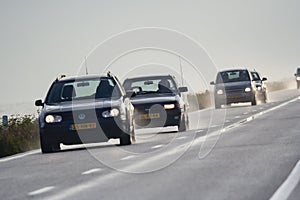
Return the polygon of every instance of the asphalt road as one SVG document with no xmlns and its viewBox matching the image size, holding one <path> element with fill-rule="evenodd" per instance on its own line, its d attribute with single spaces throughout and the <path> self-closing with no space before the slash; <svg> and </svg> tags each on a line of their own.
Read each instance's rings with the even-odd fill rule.
<svg viewBox="0 0 300 200">
<path fill-rule="evenodd" d="M 270 94 L 268 103 L 251 106 L 247 104 L 241 104 L 216 110 L 208 109 L 197 112 L 190 113 L 190 122 L 191 130 L 183 133 L 172 132 L 173 128 L 162 131 L 158 129 L 142 130 L 137 131 L 137 142 L 130 146 L 121 147 L 114 145 L 119 142 L 113 140 L 108 143 L 94 144 L 68 147 L 63 145 L 63 152 L 50 154 L 41 154 L 39 150 L 0 159 L 0 199 L 7 199 L 131 199 L 207 199 L 216 200 L 220 199 L 241 200 L 245 199 L 254 200 L 300 199 L 300 164 L 296 165 L 300 159 L 300 98 L 300 90 L 288 90 Z"/>
</svg>

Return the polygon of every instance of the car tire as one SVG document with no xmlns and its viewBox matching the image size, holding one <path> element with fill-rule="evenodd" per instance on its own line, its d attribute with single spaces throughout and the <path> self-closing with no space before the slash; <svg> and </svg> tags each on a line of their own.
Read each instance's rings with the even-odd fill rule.
<svg viewBox="0 0 300 200">
<path fill-rule="evenodd" d="M 188 116 L 184 115 L 182 120 L 181 121 L 179 126 L 178 129 L 179 132 L 183 132 L 188 130 L 189 128 L 189 121 Z"/>
<path fill-rule="evenodd" d="M 122 146 L 127 145 L 131 145 L 131 138 L 129 134 L 125 133 L 123 133 L 120 138 L 120 145 Z"/>
<path fill-rule="evenodd" d="M 256 97 L 255 96 L 251 102 L 251 104 L 252 106 L 257 105 Z"/>
<path fill-rule="evenodd" d="M 60 151 L 60 144 L 58 143 L 51 143 L 47 142 L 47 140 L 44 136 L 40 136 L 40 141 L 41 149 L 42 153 L 51 153 Z"/>
<path fill-rule="evenodd" d="M 215 101 L 215 109 L 220 109 L 221 108 L 221 104 L 219 102 Z"/>
<path fill-rule="evenodd" d="M 265 91 L 263 94 L 263 96 L 262 103 L 266 103 L 267 101 L 267 96 Z"/>
<path fill-rule="evenodd" d="M 120 145 L 122 146 L 127 145 L 131 145 L 131 139 L 132 131 L 135 131 L 133 130 L 135 129 L 131 130 L 130 124 L 129 126 L 129 122 L 127 122 L 126 130 L 124 131 L 123 132 L 119 140 L 120 140 Z"/>
</svg>

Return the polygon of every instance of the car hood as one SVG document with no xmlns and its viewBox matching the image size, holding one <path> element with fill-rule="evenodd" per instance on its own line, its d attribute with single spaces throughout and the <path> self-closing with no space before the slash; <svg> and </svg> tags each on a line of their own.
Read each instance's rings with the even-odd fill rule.
<svg viewBox="0 0 300 200">
<path fill-rule="evenodd" d="M 48 113 L 49 112 L 63 112 L 80 110 L 89 109 L 102 108 L 117 107 L 121 105 L 122 101 L 121 99 L 112 100 L 110 99 L 101 100 L 95 99 L 97 100 L 74 101 L 58 103 L 58 104 L 45 105 L 43 110 Z"/>
<path fill-rule="evenodd" d="M 251 81 L 241 81 L 239 82 L 233 82 L 218 84 L 217 83 L 216 88 L 234 89 L 249 87 L 251 87 Z"/>
<path fill-rule="evenodd" d="M 151 103 L 155 104 L 158 103 L 179 101 L 179 96 L 175 94 L 148 94 L 144 95 L 138 95 L 130 99 L 133 105 L 143 104 L 147 104 Z"/>
</svg>

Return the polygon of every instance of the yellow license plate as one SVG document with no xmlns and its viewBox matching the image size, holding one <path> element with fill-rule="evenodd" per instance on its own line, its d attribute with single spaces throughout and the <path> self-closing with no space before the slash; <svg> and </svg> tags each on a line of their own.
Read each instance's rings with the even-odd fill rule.
<svg viewBox="0 0 300 200">
<path fill-rule="evenodd" d="M 228 97 L 232 99 L 236 98 L 240 98 L 242 96 L 240 94 L 234 94 L 236 95 L 231 95 Z"/>
<path fill-rule="evenodd" d="M 91 129 L 95 129 L 96 127 L 96 123 L 85 123 L 81 124 L 72 124 L 72 130 L 78 130 Z"/>
<path fill-rule="evenodd" d="M 140 119 L 151 119 L 160 118 L 160 114 L 158 113 L 153 113 L 149 114 L 144 114 L 140 115 Z"/>
</svg>

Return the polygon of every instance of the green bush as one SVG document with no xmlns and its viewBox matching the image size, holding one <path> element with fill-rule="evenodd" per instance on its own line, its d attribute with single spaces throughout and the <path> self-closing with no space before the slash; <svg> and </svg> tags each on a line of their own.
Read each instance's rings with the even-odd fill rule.
<svg viewBox="0 0 300 200">
<path fill-rule="evenodd" d="M 7 156 L 26 151 L 39 148 L 39 138 L 38 123 L 37 119 L 33 116 L 29 115 L 22 116 L 10 116 L 7 127 L 0 126 L 0 157 Z"/>
</svg>

